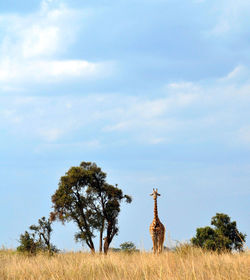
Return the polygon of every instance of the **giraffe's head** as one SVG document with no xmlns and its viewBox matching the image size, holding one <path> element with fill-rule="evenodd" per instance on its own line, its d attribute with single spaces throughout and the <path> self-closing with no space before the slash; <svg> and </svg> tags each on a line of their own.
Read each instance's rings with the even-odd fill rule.
<svg viewBox="0 0 250 280">
<path fill-rule="evenodd" d="M 160 196 L 159 192 L 158 194 L 158 189 L 156 188 L 155 190 L 153 187 L 153 193 L 149 195 L 153 196 L 154 199 L 157 199 L 157 196 Z"/>
</svg>

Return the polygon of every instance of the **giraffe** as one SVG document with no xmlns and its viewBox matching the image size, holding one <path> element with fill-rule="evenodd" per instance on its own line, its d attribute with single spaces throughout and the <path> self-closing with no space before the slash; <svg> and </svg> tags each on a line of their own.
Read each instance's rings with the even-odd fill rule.
<svg viewBox="0 0 250 280">
<path fill-rule="evenodd" d="M 153 196 L 154 202 L 154 217 L 153 221 L 150 226 L 150 233 L 152 238 L 153 244 L 153 248 L 154 254 L 157 253 L 161 253 L 163 248 L 163 245 L 165 237 L 165 229 L 164 225 L 160 222 L 160 220 L 158 216 L 157 203 L 157 197 L 161 195 L 158 193 L 158 189 L 153 189 L 153 193 L 150 195 Z"/>
</svg>

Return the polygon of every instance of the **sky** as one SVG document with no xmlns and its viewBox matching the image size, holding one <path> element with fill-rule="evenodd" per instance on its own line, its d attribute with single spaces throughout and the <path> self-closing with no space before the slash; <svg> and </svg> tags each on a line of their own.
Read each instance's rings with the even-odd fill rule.
<svg viewBox="0 0 250 280">
<path fill-rule="evenodd" d="M 149 195 L 156 186 L 161 195 L 158 200 L 159 217 L 166 228 L 166 245 L 171 246 L 177 242 L 185 242 L 195 235 L 196 228 L 210 225 L 211 218 L 217 213 L 225 213 L 235 220 L 240 231 L 250 236 L 250 58 L 250 2 L 246 0 L 209 0 L 84 0 L 11 0 L 0 2 L 0 203 L 0 245 L 10 248 L 18 246 L 19 236 L 40 218 L 48 215 L 52 209 L 51 196 L 57 189 L 59 180 L 71 166 L 78 166 L 83 161 L 95 162 L 107 175 L 107 183 L 118 184 L 123 191 L 133 197 L 132 204 L 123 204 L 119 218 L 119 235 L 115 237 L 112 246 L 117 248 L 122 242 L 131 241 L 139 248 L 149 250 L 152 246 L 148 228 L 153 218 L 153 199 Z M 87 249 L 85 245 L 74 243 L 76 228 L 73 224 L 54 223 L 53 244 L 63 250 L 74 250 Z"/>
</svg>

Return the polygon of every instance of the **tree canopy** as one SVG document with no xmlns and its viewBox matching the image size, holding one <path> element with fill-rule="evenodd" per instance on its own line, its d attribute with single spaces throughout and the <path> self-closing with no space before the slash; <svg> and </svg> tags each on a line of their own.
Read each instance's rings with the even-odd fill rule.
<svg viewBox="0 0 250 280">
<path fill-rule="evenodd" d="M 216 216 L 212 217 L 211 222 L 212 227 L 207 226 L 202 228 L 196 228 L 196 236 L 191 239 L 191 243 L 196 246 L 201 247 L 205 249 L 216 251 L 231 251 L 233 250 L 242 251 L 246 236 L 246 235 L 240 232 L 237 228 L 236 221 L 231 222 L 230 218 L 228 215 L 221 213 L 216 213 Z"/>
<path fill-rule="evenodd" d="M 96 233 L 99 232 L 99 251 L 106 253 L 108 252 L 109 246 L 115 236 L 118 232 L 118 217 L 120 210 L 120 205 L 123 200 L 128 203 L 132 201 L 131 197 L 123 194 L 122 190 L 116 185 L 115 186 L 111 185 L 106 182 L 106 174 L 95 163 L 87 162 L 82 162 L 79 167 L 72 167 L 67 171 L 65 175 L 61 177 L 58 188 L 52 197 L 53 208 L 54 210 L 51 214 L 52 220 L 57 219 L 64 223 L 65 222 L 73 221 L 77 226 L 79 231 L 75 235 L 76 241 L 84 241 L 92 252 L 95 252 L 95 248 L 93 240 L 96 236 Z M 103 238 L 104 231 L 107 235 Z"/>
</svg>

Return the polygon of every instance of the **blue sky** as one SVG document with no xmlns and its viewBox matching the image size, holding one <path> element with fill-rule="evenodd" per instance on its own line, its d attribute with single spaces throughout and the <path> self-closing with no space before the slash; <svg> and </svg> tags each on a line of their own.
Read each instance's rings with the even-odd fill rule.
<svg viewBox="0 0 250 280">
<path fill-rule="evenodd" d="M 125 241 L 133 241 L 138 247 L 151 248 L 151 242 L 148 228 L 153 218 L 152 188 L 157 187 L 162 195 L 159 200 L 159 215 L 167 230 L 167 239 L 184 241 L 192 238 L 197 227 L 209 225 L 212 216 L 219 212 L 225 213 L 238 222 L 238 229 L 250 235 L 249 213 L 250 177 L 250 51 L 249 29 L 250 1 L 204 1 L 140 0 L 92 1 L 68 0 L 21 1 L 14 0 L 0 2 L 0 173 L 1 177 L 0 190 L 1 218 L 0 244 L 9 247 L 16 247 L 19 235 L 43 216 L 47 216 L 51 210 L 50 196 L 55 192 L 60 177 L 72 166 L 79 165 L 82 160 L 96 162 L 108 175 L 108 182 L 119 186 L 134 199 L 132 205 L 123 205 L 119 221 L 121 231 L 112 244 L 116 246 Z M 58 223 L 54 225 L 53 241 L 59 248 L 68 250 L 81 248 L 81 244 L 75 244 L 73 236 L 75 231 L 74 225 L 69 224 L 64 226 Z"/>
</svg>

